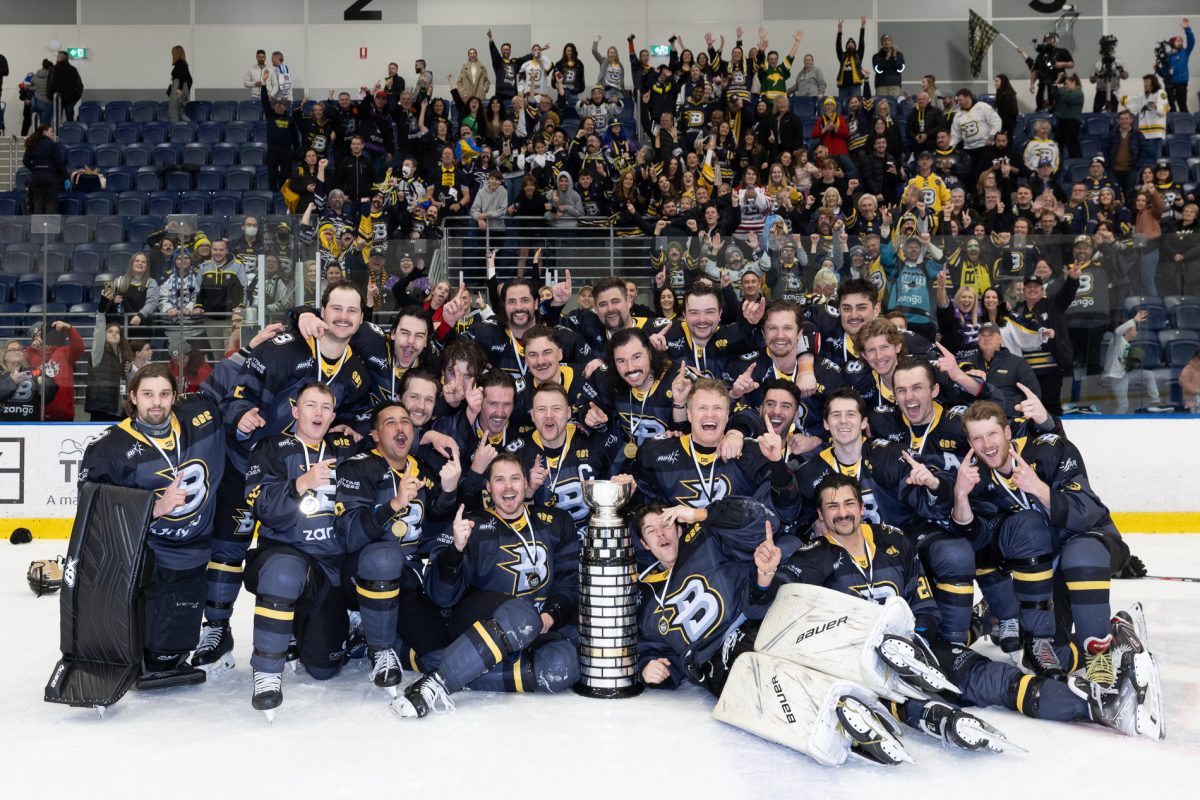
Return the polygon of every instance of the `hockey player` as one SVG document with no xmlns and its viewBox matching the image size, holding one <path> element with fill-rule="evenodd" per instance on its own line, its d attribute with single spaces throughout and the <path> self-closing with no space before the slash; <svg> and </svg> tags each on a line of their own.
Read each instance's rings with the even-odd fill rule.
<svg viewBox="0 0 1200 800">
<path fill-rule="evenodd" d="M 1036 674 L 1054 677 L 1073 672 L 1081 652 L 1088 680 L 1111 688 L 1116 681 L 1109 621 L 1109 577 L 1123 569 L 1130 555 L 1107 509 L 1092 490 L 1081 456 L 1075 446 L 1056 433 L 1016 437 L 1005 413 L 996 403 L 982 401 L 971 404 L 962 420 L 971 447 L 956 478 L 952 521 L 957 531 L 974 542 L 977 551 L 993 554 L 998 566 L 1011 572 L 1020 604 L 1020 623 L 1026 634 L 1026 658 Z M 1070 642 L 1055 640 L 1056 622 L 1053 598 L 1056 575 L 1065 583 L 1065 602 L 1059 601 L 1059 628 L 1072 634 Z"/>
<path fill-rule="evenodd" d="M 969 749 L 1008 749 L 1004 736 L 955 706 L 959 703 L 978 706 L 1001 705 L 1030 717 L 1065 721 L 1089 720 L 1130 733 L 1134 708 L 1117 702 L 1117 693 L 1103 693 L 1095 683 L 1078 675 L 1065 682 L 1023 673 L 1011 664 L 992 661 L 962 645 L 945 642 L 936 636 L 938 611 L 913 542 L 896 528 L 864 522 L 858 482 L 852 477 L 832 472 L 818 484 L 819 514 L 827 532 L 823 538 L 803 546 L 781 566 L 775 578 L 777 583 L 800 582 L 821 585 L 879 603 L 898 595 L 908 603 L 917 621 L 917 631 L 929 640 L 930 652 L 960 693 L 943 692 L 927 701 L 915 700 L 893 705 L 893 713 L 903 722 L 958 748 Z M 1141 648 L 1130 628 L 1116 624 L 1124 646 Z M 1121 679 L 1131 683 L 1133 675 L 1125 672 Z"/>
<path fill-rule="evenodd" d="M 754 443 L 746 442 L 739 459 L 723 460 L 717 450 L 725 433 L 729 417 L 729 393 L 724 383 L 713 379 L 699 379 L 691 386 L 686 401 L 686 411 L 691 433 L 676 437 L 657 438 L 650 441 L 639 451 L 633 472 L 640 492 L 648 499 L 697 508 L 703 508 L 722 498 L 736 495 L 753 497 L 786 517 L 794 516 L 799 497 L 795 478 L 783 460 L 783 441 L 777 433 L 763 433 Z"/>
<path fill-rule="evenodd" d="M 294 427 L 293 404 L 298 388 L 314 380 L 326 384 L 334 392 L 337 417 L 334 428 L 347 432 L 364 418 L 371 385 L 369 373 L 349 343 L 359 329 L 362 319 L 362 296 L 360 290 L 346 280 L 329 284 L 322 295 L 323 334 L 305 340 L 286 332 L 254 348 L 221 400 L 221 413 L 227 437 L 227 465 L 218 491 L 216 528 L 209 567 L 205 625 L 191 662 L 212 674 L 234 667 L 229 619 L 242 582 L 243 561 L 254 530 L 253 519 L 245 503 L 244 477 L 251 448 L 264 439 L 286 432 Z M 219 366 L 214 375 L 224 373 Z"/>
<path fill-rule="evenodd" d="M 607 478 L 611 473 L 610 463 L 617 450 L 618 440 L 608 441 L 609 435 L 605 430 L 589 434 L 570 421 L 571 408 L 568 394 L 561 384 L 547 381 L 533 390 L 531 401 L 531 416 L 535 430 L 511 443 L 507 450 L 519 455 L 528 478 L 527 499 L 538 504 L 560 508 L 570 514 L 581 534 L 585 531 L 591 510 L 584 499 L 583 486 L 585 481 Z"/>
<path fill-rule="evenodd" d="M 624 280 L 614 275 L 597 281 L 593 289 L 594 309 L 577 309 L 563 317 L 562 325 L 578 333 L 590 347 L 593 352 L 593 357 L 598 359 L 618 332 L 630 328 L 647 329 L 647 333 L 653 333 L 666 326 L 666 321 L 652 320 L 648 317 L 632 315 L 632 303 Z"/>
<path fill-rule="evenodd" d="M 185 662 L 195 644 L 216 509 L 214 496 L 225 466 L 225 439 L 216 405 L 200 394 L 177 397 L 174 378 L 165 364 L 148 364 L 130 380 L 125 406 L 128 418 L 106 430 L 88 446 L 80 465 L 79 483 L 101 483 L 153 491 L 157 496 L 146 542 L 154 556 L 144 591 L 144 656 L 139 688 L 153 688 L 205 681 L 205 674 Z"/>
<path fill-rule="evenodd" d="M 725 374 L 727 365 L 743 353 L 753 349 L 755 327 L 761 320 L 766 305 L 764 301 L 743 304 L 743 320 L 721 326 L 723 304 L 721 292 L 709 283 L 697 283 L 689 289 L 683 302 L 684 310 L 683 318 L 674 320 L 667 329 L 651 337 L 652 343 L 665 342 L 667 355 L 678 363 L 682 363 L 699 375 L 719 378 Z"/>
<path fill-rule="evenodd" d="M 579 541 L 573 521 L 565 511 L 526 503 L 526 479 L 518 456 L 503 452 L 488 467 L 488 486 L 495 507 L 487 512 L 467 513 L 461 504 L 450 531 L 438 536 L 425 579 L 426 594 L 438 605 L 451 609 L 450 628 L 456 638 L 442 651 L 439 669 L 425 674 L 409 686 L 392 707 L 402 717 L 423 717 L 430 713 L 454 710 L 450 695 L 466 687 L 484 691 L 557 692 L 573 686 L 579 678 L 578 655 L 572 639 L 578 601 L 578 567 Z"/>
<path fill-rule="evenodd" d="M 452 456 L 436 472 L 412 452 L 416 441 L 412 418 L 404 406 L 389 401 L 374 410 L 371 437 L 375 447 L 348 460 L 339 467 L 334 509 L 338 538 L 351 560 L 356 562 L 356 594 L 371 665 L 371 677 L 375 684 L 394 693 L 401 680 L 400 662 L 393 647 L 398 630 L 413 665 L 416 657 L 443 648 L 448 642 L 440 611 L 425 597 L 422 588 L 424 569 L 422 559 L 432 546 L 434 528 L 449 521 L 455 507 L 462 464 Z"/>
<path fill-rule="evenodd" d="M 761 385 L 763 401 L 757 409 L 739 406 L 730 419 L 728 429 L 722 439 L 719 451 L 723 458 L 735 458 L 741 456 L 742 442 L 766 432 L 773 432 L 783 439 L 783 458 L 793 470 L 798 469 L 803 459 L 823 445 L 825 437 L 819 417 L 811 412 L 795 384 L 784 378 L 770 377 Z"/>
<path fill-rule="evenodd" d="M 282 673 L 290 643 L 295 636 L 300 664 L 318 681 L 336 676 L 345 660 L 349 630 L 347 594 L 350 590 L 343 576 L 345 550 L 334 526 L 336 463 L 353 452 L 354 441 L 346 434 L 329 432 L 335 417 L 336 395 L 326 383 L 315 381 L 302 385 L 289 409 L 295 422 L 291 433 L 281 433 L 261 441 L 251 453 L 246 474 L 246 503 L 252 513 L 258 535 L 256 548 L 246 556 L 245 588 L 256 596 L 252 665 L 254 681 L 252 706 L 271 717 L 282 701 Z M 391 566 L 392 580 L 399 579 L 399 562 Z"/>
<path fill-rule="evenodd" d="M 770 377 L 786 379 L 795 384 L 804 398 L 813 396 L 829 377 L 824 371 L 820 377 L 816 374 L 814 362 L 815 340 L 819 339 L 811 325 L 805 326 L 800 306 L 791 301 L 779 300 L 768 304 L 762 320 L 762 336 L 765 346 L 762 351 L 746 353 L 739 361 L 730 361 L 723 379 L 731 386 L 730 397 L 750 407 L 757 407 L 762 401 L 761 385 Z"/>
<path fill-rule="evenodd" d="M 596 399 L 595 387 L 585 379 L 581 367 L 563 362 L 563 351 L 561 337 L 562 329 L 540 324 L 529 329 L 522 339 L 528 373 L 532 378 L 517 395 L 512 416 L 519 426 L 524 427 L 529 423 L 532 398 L 536 387 L 549 383 L 557 383 L 567 392 L 571 420 L 580 419 L 588 402 Z"/>
</svg>

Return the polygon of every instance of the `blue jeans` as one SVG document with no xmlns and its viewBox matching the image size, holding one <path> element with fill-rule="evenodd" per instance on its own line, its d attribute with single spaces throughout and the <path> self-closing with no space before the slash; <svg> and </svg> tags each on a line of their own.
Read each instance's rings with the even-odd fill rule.
<svg viewBox="0 0 1200 800">
<path fill-rule="evenodd" d="M 1141 249 L 1140 258 L 1140 272 L 1143 294 L 1154 298 L 1159 296 L 1156 279 L 1157 266 L 1159 259 L 1159 251 L 1156 243 L 1146 245 Z"/>
<path fill-rule="evenodd" d="M 1157 138 L 1151 139 L 1147 137 L 1145 155 L 1141 165 L 1153 165 L 1162 154 L 1165 139 Z"/>
</svg>

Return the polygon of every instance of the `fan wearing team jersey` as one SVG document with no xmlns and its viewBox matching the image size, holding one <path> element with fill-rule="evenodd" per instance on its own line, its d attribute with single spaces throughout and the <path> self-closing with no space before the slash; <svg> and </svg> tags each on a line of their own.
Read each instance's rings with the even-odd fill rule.
<svg viewBox="0 0 1200 800">
<path fill-rule="evenodd" d="M 528 476 L 527 499 L 538 504 L 560 508 L 570 514 L 581 534 L 585 533 L 591 509 L 584 499 L 583 485 L 587 480 L 608 479 L 612 458 L 618 453 L 620 442 L 605 431 L 589 433 L 570 421 L 571 409 L 568 394 L 560 383 L 546 381 L 532 391 L 530 414 L 535 431 L 523 435 L 510 444 L 507 450 L 518 455 Z"/>
<path fill-rule="evenodd" d="M 697 282 L 685 295 L 683 318 L 674 320 L 666 330 L 651 336 L 652 344 L 665 345 L 667 355 L 674 361 L 685 365 L 702 376 L 719 378 L 723 376 L 729 363 L 754 347 L 754 334 L 766 307 L 765 301 L 743 304 L 741 320 L 725 325 L 720 324 L 723 307 L 722 293 L 709 282 Z"/>
<path fill-rule="evenodd" d="M 638 453 L 633 472 L 640 493 L 649 501 L 658 500 L 669 504 L 703 508 L 720 499 L 736 495 L 751 497 L 767 505 L 786 519 L 798 512 L 799 495 L 795 478 L 783 459 L 783 441 L 777 433 L 764 433 L 754 442 L 745 442 L 740 458 L 723 460 L 718 451 L 729 420 L 730 404 L 728 388 L 722 381 L 701 378 L 691 386 L 686 401 L 687 419 L 692 432 L 678 437 L 657 438 L 646 442 Z"/>
</svg>

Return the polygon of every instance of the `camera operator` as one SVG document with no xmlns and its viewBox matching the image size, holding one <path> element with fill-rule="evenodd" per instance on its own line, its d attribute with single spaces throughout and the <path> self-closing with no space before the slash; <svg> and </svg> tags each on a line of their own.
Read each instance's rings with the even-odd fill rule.
<svg viewBox="0 0 1200 800">
<path fill-rule="evenodd" d="M 1189 59 L 1195 44 L 1195 38 L 1187 18 L 1182 18 L 1180 25 L 1186 36 L 1186 45 L 1183 37 L 1176 35 L 1166 42 L 1160 42 L 1155 51 L 1156 61 L 1155 70 L 1163 79 L 1164 86 L 1169 100 L 1171 112 L 1188 112 L 1187 94 Z"/>
<path fill-rule="evenodd" d="M 1074 61 L 1070 52 L 1058 46 L 1058 35 L 1053 32 L 1048 32 L 1044 36 L 1041 44 L 1036 46 L 1036 58 L 1022 48 L 1017 48 L 1018 52 L 1024 59 L 1030 71 L 1030 93 L 1036 92 L 1037 110 L 1042 111 L 1052 111 L 1054 102 L 1051 88 L 1065 80 L 1066 70 L 1074 68 Z"/>
<path fill-rule="evenodd" d="M 1096 63 L 1089 79 L 1097 87 L 1093 104 L 1093 113 L 1117 111 L 1117 98 L 1121 80 L 1129 79 L 1129 75 L 1122 62 L 1116 56 L 1117 36 L 1105 35 L 1099 41 L 1100 58 Z"/>
</svg>

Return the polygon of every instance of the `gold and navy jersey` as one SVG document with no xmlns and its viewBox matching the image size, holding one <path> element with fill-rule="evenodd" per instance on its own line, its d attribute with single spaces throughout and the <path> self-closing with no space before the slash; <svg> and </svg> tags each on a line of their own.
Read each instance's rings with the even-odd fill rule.
<svg viewBox="0 0 1200 800">
<path fill-rule="evenodd" d="M 152 520 L 148 530 L 148 541 L 161 566 L 170 569 L 186 569 L 208 561 L 215 511 L 214 497 L 225 467 L 225 436 L 216 404 L 199 394 L 183 395 L 177 402 L 171 422 L 171 434 L 161 440 L 147 437 L 128 419 L 106 429 L 88 445 L 80 465 L 78 485 L 91 482 L 152 491 L 159 497 L 178 475 L 185 496 L 183 504 L 169 514 Z"/>
<path fill-rule="evenodd" d="M 597 397 L 596 403 L 608 416 L 607 433 L 624 443 L 632 442 L 639 447 L 648 441 L 679 427 L 673 420 L 673 402 L 671 384 L 678 370 L 670 367 L 644 392 L 630 388 L 619 379 L 612 380 L 606 365 L 594 370 L 590 379 Z M 626 457 L 622 454 L 617 457 L 613 465 L 614 473 L 626 469 Z"/>
<path fill-rule="evenodd" d="M 574 421 L 581 421 L 588 408 L 588 403 L 599 399 L 595 388 L 584 376 L 584 367 L 561 364 L 557 381 L 566 391 L 568 396 L 570 419 Z M 532 422 L 530 417 L 533 395 L 537 382 L 530 374 L 530 379 L 525 381 L 525 385 L 516 395 L 512 419 L 521 428 L 532 427 Z"/>
<path fill-rule="evenodd" d="M 668 571 L 657 561 L 639 575 L 638 647 L 639 669 L 651 660 L 666 657 L 670 662 L 671 678 L 667 686 L 679 685 L 687 667 L 708 661 L 721 646 L 726 635 L 745 620 L 760 620 L 769 606 L 770 592 L 755 587 L 754 549 L 764 541 L 766 520 L 778 533 L 779 521 L 764 505 L 740 499 L 718 501 L 709 507 L 706 521 L 684 526 L 678 545 L 676 563 Z"/>
<path fill-rule="evenodd" d="M 534 502 L 561 509 L 569 514 L 581 533 L 585 530 L 591 510 L 583 497 L 583 483 L 588 480 L 605 479 L 612 474 L 611 467 L 612 457 L 620 450 L 621 444 L 603 431 L 590 434 L 573 424 L 568 424 L 565 443 L 559 448 L 547 448 L 536 430 L 512 442 L 507 449 L 520 457 L 526 474 L 531 470 L 539 456 L 550 475 L 533 497 Z"/>
<path fill-rule="evenodd" d="M 1000 251 L 992 266 L 992 283 L 1000 287 L 1006 286 L 1010 283 L 1024 281 L 1025 277 L 1033 273 L 1033 269 L 1041 255 L 1039 250 L 1036 246 L 1029 244 L 1020 245 L 1012 244 Z"/>
<path fill-rule="evenodd" d="M 326 384 L 334 393 L 337 416 L 335 423 L 363 427 L 369 414 L 369 394 L 372 383 L 365 366 L 352 347 L 347 347 L 342 357 L 332 362 L 318 352 L 315 341 L 300 338 L 291 333 L 283 333 L 255 348 L 247 358 L 230 393 L 222 400 L 221 410 L 229 441 L 228 454 L 233 465 L 244 471 L 248 462 L 248 454 L 254 445 L 270 437 L 292 431 L 294 423 L 292 408 L 296 394 L 303 385 L 315 381 Z M 266 424 L 249 435 L 238 433 L 237 426 L 242 415 L 256 407 Z"/>
<path fill-rule="evenodd" d="M 329 434 L 320 446 L 307 445 L 290 434 L 280 434 L 259 442 L 251 452 L 246 473 L 245 498 L 256 524 L 260 547 L 267 544 L 286 545 L 316 558 L 327 570 L 335 586 L 340 584 L 338 573 L 341 558 L 346 551 L 336 535 L 334 514 L 337 478 L 337 466 L 332 470 L 330 483 L 301 494 L 297 491 L 296 480 L 321 461 L 333 459 L 339 462 L 354 452 L 354 440 L 342 434 Z"/>
<path fill-rule="evenodd" d="M 893 526 L 863 522 L 861 528 L 866 547 L 866 555 L 860 559 L 853 556 L 837 542 L 833 533 L 803 545 L 783 562 L 776 576 L 778 584 L 801 583 L 822 586 L 881 604 L 891 597 L 901 597 L 907 602 L 916 618 L 918 631 L 936 631 L 940 615 L 918 555 L 916 540 Z"/>
<path fill-rule="evenodd" d="M 818 501 L 816 486 L 828 475 L 836 472 L 857 478 L 862 492 L 863 520 L 870 523 L 891 525 L 908 531 L 921 521 L 938 522 L 948 520 L 952 507 L 953 475 L 940 472 L 936 467 L 930 467 L 940 479 L 939 491 L 933 493 L 925 487 L 909 485 L 906 481 L 911 469 L 903 457 L 904 448 L 893 442 L 876 439 L 863 443 L 859 460 L 851 464 L 840 463 L 832 447 L 826 448 L 802 465 L 797 474 L 797 480 L 803 501 L 803 525 L 808 526 L 815 520 Z"/>
<path fill-rule="evenodd" d="M 422 573 L 421 558 L 431 550 L 435 527 L 440 528 L 453 515 L 457 492 L 442 492 L 439 475 L 413 454 L 408 456 L 403 470 L 394 469 L 376 449 L 351 457 L 338 467 L 334 502 L 335 528 L 345 552 L 354 553 L 374 541 L 389 540 L 400 542 L 407 564 L 419 577 Z M 407 477 L 415 477 L 420 485 L 417 495 L 406 507 L 394 512 L 390 505 L 400 483 Z"/>
<path fill-rule="evenodd" d="M 954 525 L 960 534 L 981 541 L 990 541 L 1002 521 L 1016 512 L 1033 509 L 1041 513 L 1051 527 L 1071 533 L 1102 532 L 1117 535 L 1117 530 L 1108 510 L 1092 489 L 1081 454 L 1074 445 L 1057 432 L 1031 436 L 1013 431 L 1012 447 L 1050 488 L 1050 504 L 1047 508 L 1036 497 L 1021 490 L 1011 478 L 1011 465 L 1001 470 L 992 470 L 976 460 L 980 473 L 981 481 L 972 491 L 969 498 L 974 517 L 968 525 Z"/>
<path fill-rule="evenodd" d="M 647 501 L 659 500 L 668 505 L 684 505 L 694 508 L 704 508 L 719 500 L 733 496 L 751 497 L 766 505 L 773 511 L 789 508 L 798 501 L 798 493 L 794 477 L 783 461 L 771 462 L 763 456 L 756 442 L 746 442 L 740 457 L 733 460 L 722 460 L 713 449 L 695 445 L 689 433 L 678 437 L 666 437 L 649 440 L 640 448 L 632 471 L 639 490 Z"/>
<path fill-rule="evenodd" d="M 465 517 L 475 523 L 465 549 L 461 552 L 453 545 L 453 533 L 450 527 L 437 537 L 425 581 L 426 595 L 443 609 L 452 607 L 471 591 L 482 590 L 525 598 L 556 620 L 573 622 L 578 608 L 578 575 L 579 541 L 574 522 L 566 511 L 539 505 L 525 505 L 523 514 L 514 520 L 505 520 L 492 511 L 470 512 Z"/>
<path fill-rule="evenodd" d="M 729 363 L 755 348 L 755 328 L 741 321 L 719 326 L 704 346 L 694 342 L 692 333 L 687 323 L 677 317 L 663 333 L 667 341 L 667 355 L 677 364 L 683 364 L 708 377 L 723 379 Z"/>
<path fill-rule="evenodd" d="M 484 351 L 490 365 L 507 373 L 515 380 L 519 394 L 531 378 L 527 374 L 523 345 L 507 326 L 478 319 L 462 334 L 477 343 Z M 575 363 L 583 363 L 595 357 L 588 342 L 567 326 L 558 325 L 555 330 L 561 341 L 564 361 Z"/>
</svg>

